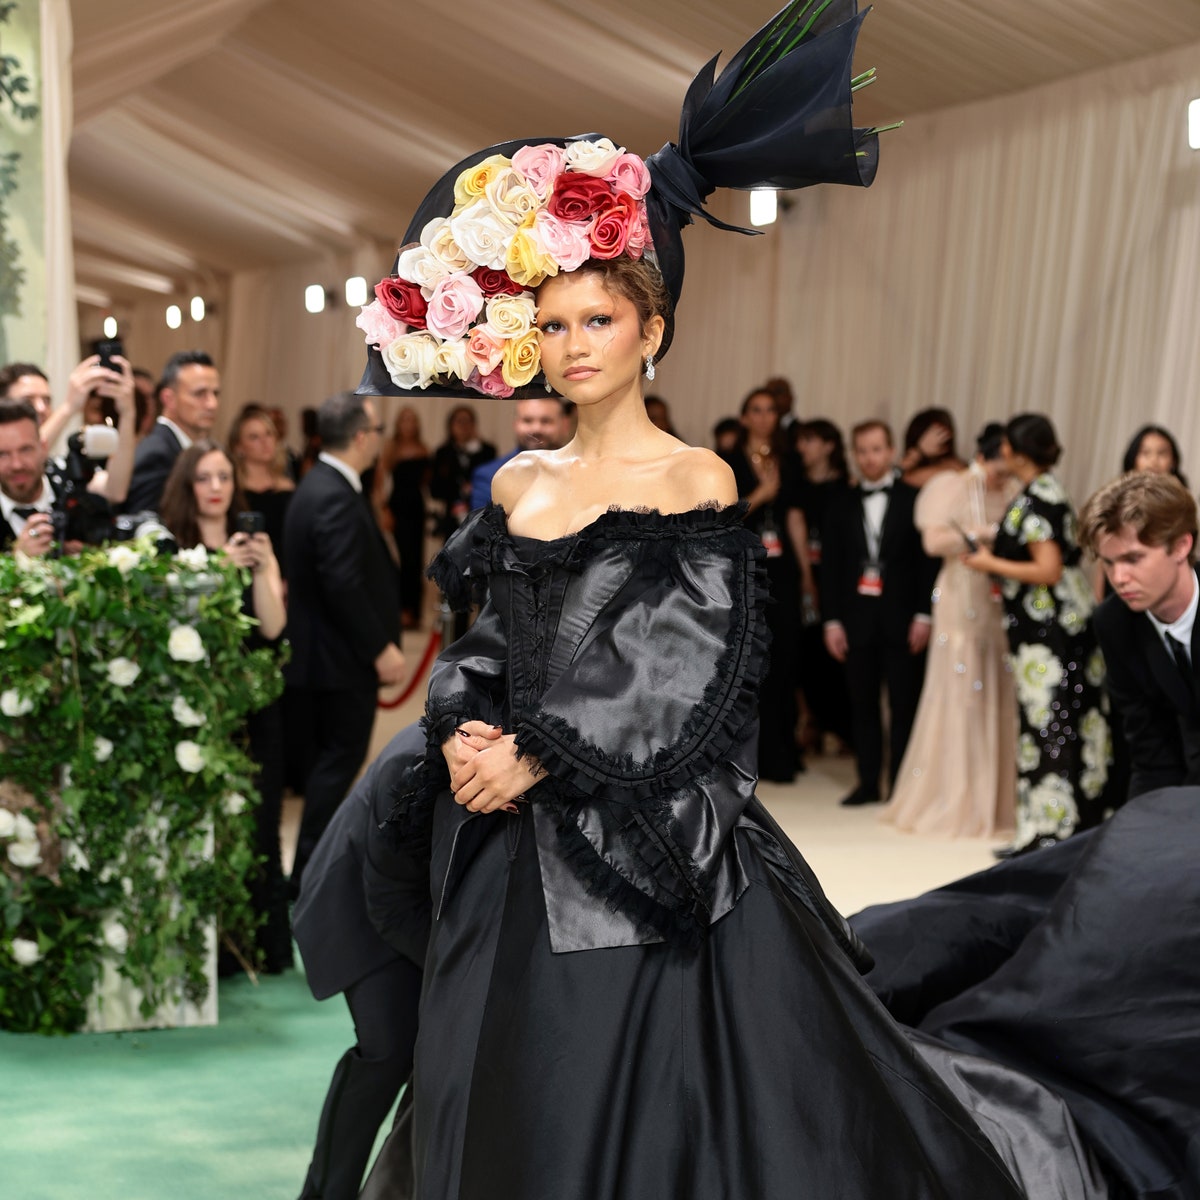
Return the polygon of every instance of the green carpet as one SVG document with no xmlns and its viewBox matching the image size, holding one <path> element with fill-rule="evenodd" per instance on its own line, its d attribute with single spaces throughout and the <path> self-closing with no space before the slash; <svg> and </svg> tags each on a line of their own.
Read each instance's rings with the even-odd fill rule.
<svg viewBox="0 0 1200 1200">
<path fill-rule="evenodd" d="M 317 1004 L 308 991 L 301 971 L 262 979 L 257 987 L 243 976 L 219 984 L 220 1023 L 216 1027 L 50 1038 L 0 1032 L 0 1200 L 224 1200 L 228 1198 L 296 1200 L 307 1168 L 321 1105 L 335 1063 L 354 1040 L 352 1021 L 341 997 Z"/>
</svg>

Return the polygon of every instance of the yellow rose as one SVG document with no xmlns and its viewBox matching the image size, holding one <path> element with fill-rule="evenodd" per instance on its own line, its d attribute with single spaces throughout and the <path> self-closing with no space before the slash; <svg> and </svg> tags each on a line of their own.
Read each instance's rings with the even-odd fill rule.
<svg viewBox="0 0 1200 1200">
<path fill-rule="evenodd" d="M 504 382 L 515 388 L 524 386 L 531 382 L 540 369 L 540 349 L 539 330 L 532 329 L 523 336 L 505 342 L 501 366 L 501 374 Z"/>
<path fill-rule="evenodd" d="M 535 288 L 548 276 L 557 275 L 558 265 L 553 258 L 544 251 L 532 234 L 534 218 L 532 214 L 515 233 L 509 245 L 504 268 L 515 283 L 524 287 Z"/>
<path fill-rule="evenodd" d="M 485 188 L 498 172 L 511 167 L 511 160 L 503 155 L 493 155 L 461 172 L 454 185 L 455 212 L 467 207 L 484 196 Z"/>
</svg>

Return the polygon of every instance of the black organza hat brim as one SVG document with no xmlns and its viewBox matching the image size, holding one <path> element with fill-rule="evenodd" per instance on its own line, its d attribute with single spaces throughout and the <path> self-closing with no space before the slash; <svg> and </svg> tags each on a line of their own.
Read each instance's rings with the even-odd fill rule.
<svg viewBox="0 0 1200 1200">
<path fill-rule="evenodd" d="M 853 127 L 851 68 L 858 33 L 868 10 L 857 13 L 857 0 L 834 0 L 823 8 L 799 44 L 744 82 L 743 74 L 777 24 L 780 14 L 751 37 L 716 78 L 717 55 L 696 75 L 684 99 L 677 143 L 669 143 L 645 161 L 653 184 L 645 199 L 654 257 L 673 302 L 679 302 L 684 278 L 683 228 L 697 216 L 722 229 L 747 234 L 759 233 L 720 221 L 704 208 L 704 200 L 717 188 L 794 190 L 825 182 L 869 187 L 879 164 L 876 132 Z M 454 211 L 454 184 L 463 171 L 495 154 L 509 158 L 522 147 L 600 140 L 597 133 L 566 137 L 523 138 L 486 147 L 464 158 L 442 176 L 422 201 L 407 230 L 403 245 L 416 242 L 427 223 Z M 375 396 L 429 396 L 462 399 L 488 398 L 463 382 L 433 383 L 422 389 L 403 389 L 393 383 L 379 350 L 372 345 L 358 393 Z M 546 395 L 544 374 L 540 373 L 528 384 L 513 391 L 510 399 L 540 398 Z M 657 357 L 662 360 L 671 344 L 673 321 L 669 320 Z"/>
</svg>

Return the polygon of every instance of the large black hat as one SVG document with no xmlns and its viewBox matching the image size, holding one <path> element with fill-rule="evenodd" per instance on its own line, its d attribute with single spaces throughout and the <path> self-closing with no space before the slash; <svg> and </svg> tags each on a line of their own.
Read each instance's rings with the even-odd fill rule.
<svg viewBox="0 0 1200 1200">
<path fill-rule="evenodd" d="M 647 191 L 638 186 L 640 161 L 594 132 L 573 137 L 522 138 L 481 149 L 455 165 L 430 189 L 411 222 L 389 277 L 380 283 L 375 301 L 358 320 L 372 343 L 359 394 L 404 396 L 419 387 L 425 394 L 460 398 L 474 395 L 543 396 L 543 382 L 525 317 L 532 314 L 532 290 L 541 279 L 519 253 L 505 254 L 498 241 L 504 228 L 534 254 L 545 247 L 544 228 L 563 234 L 554 214 L 564 214 L 571 238 L 607 219 L 592 256 L 613 257 L 612 250 L 655 261 L 673 300 L 679 300 L 685 275 L 681 230 L 698 216 L 725 230 L 753 233 L 714 218 L 703 205 L 715 188 L 792 190 L 825 182 L 870 186 L 878 163 L 877 130 L 853 128 L 851 93 L 874 77 L 872 71 L 852 78 L 851 63 L 861 21 L 855 0 L 794 0 L 757 33 L 716 77 L 717 55 L 696 75 L 685 96 L 677 139 L 645 160 Z M 545 194 L 526 195 L 513 157 L 549 146 L 562 152 L 565 163 Z M 500 190 L 503 216 L 464 252 L 447 224 Z M 605 164 L 619 161 L 606 189 L 598 183 L 583 188 L 588 204 L 572 208 L 562 196 L 584 177 L 603 180 Z M 582 265 L 574 241 L 568 254 L 542 261 L 552 274 Z M 490 339 L 476 329 L 498 323 L 506 336 Z M 672 329 L 668 320 L 659 358 L 668 351 Z M 493 301 L 499 301 L 497 322 L 488 323 Z M 473 339 L 472 358 L 464 358 L 467 339 Z M 490 268 L 478 257 L 495 252 Z M 536 150 L 539 167 L 549 150 Z M 436 321 L 424 306 L 436 304 Z"/>
</svg>

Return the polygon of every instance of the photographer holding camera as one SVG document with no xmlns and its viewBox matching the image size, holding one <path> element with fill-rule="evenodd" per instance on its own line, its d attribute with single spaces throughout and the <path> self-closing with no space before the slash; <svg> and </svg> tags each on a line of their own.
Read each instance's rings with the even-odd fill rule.
<svg viewBox="0 0 1200 1200">
<path fill-rule="evenodd" d="M 72 372 L 67 407 L 73 413 L 82 410 L 91 393 L 112 401 L 117 415 L 118 429 L 105 426 L 89 427 L 69 438 L 67 458 L 57 459 L 49 456 L 34 406 L 25 400 L 0 400 L 0 551 L 19 550 L 34 557 L 48 553 L 57 543 L 65 550 L 77 550 L 82 541 L 102 541 L 111 528 L 111 508 L 125 500 L 132 469 L 136 434 L 136 415 L 131 365 L 123 358 L 113 358 L 113 369 L 102 368 L 98 356 L 90 356 Z M 108 470 L 97 469 L 106 457 Z"/>
</svg>

